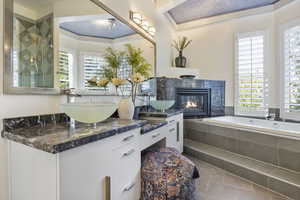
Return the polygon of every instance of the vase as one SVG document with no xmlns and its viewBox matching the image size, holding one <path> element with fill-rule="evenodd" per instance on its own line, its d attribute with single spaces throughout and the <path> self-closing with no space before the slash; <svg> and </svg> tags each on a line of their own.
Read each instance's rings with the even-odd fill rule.
<svg viewBox="0 0 300 200">
<path fill-rule="evenodd" d="M 176 67 L 183 68 L 187 67 L 186 66 L 187 60 L 182 54 L 182 51 L 179 51 L 179 55 L 180 56 L 176 57 L 175 62 Z"/>
<path fill-rule="evenodd" d="M 131 98 L 125 98 L 121 100 L 119 104 L 118 109 L 119 118 L 122 119 L 128 120 L 132 120 L 134 115 L 135 107 L 133 103 Z"/>
</svg>

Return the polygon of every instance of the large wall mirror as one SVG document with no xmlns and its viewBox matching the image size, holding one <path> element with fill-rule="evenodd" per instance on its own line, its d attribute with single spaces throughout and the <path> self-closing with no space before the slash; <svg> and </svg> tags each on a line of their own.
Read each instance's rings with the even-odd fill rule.
<svg viewBox="0 0 300 200">
<path fill-rule="evenodd" d="M 156 46 L 153 40 L 147 34 L 142 32 L 131 24 L 115 13 L 109 8 L 97 1 L 87 0 L 5 0 L 5 48 L 4 92 L 7 94 L 60 94 L 63 89 L 74 88 L 82 93 L 103 94 L 103 89 L 97 87 L 93 88 L 87 83 L 91 78 L 103 76 L 105 66 L 107 64 L 104 58 L 107 49 L 111 48 L 118 51 L 125 51 L 125 44 L 130 44 L 136 48 L 140 48 L 143 52 L 143 56 L 152 67 L 151 76 L 155 76 L 156 68 Z M 130 75 L 131 68 L 124 59 L 119 71 L 119 76 L 125 79 Z M 124 89 L 131 86 L 124 84 Z"/>
</svg>

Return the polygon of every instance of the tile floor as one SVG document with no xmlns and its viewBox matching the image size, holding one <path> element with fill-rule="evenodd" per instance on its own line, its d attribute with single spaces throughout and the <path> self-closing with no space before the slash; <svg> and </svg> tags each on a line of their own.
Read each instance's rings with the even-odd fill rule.
<svg viewBox="0 0 300 200">
<path fill-rule="evenodd" d="M 194 158 L 188 156 L 198 167 L 200 174 L 201 178 L 197 180 L 197 194 L 199 200 L 291 200 L 287 198 L 279 195 L 256 185 L 250 182 L 248 182 L 221 169 L 209 164 Z"/>
</svg>

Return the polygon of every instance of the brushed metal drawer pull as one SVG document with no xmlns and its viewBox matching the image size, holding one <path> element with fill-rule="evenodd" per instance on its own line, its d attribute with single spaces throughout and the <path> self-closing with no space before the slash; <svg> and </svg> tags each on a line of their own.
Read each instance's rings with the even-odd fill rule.
<svg viewBox="0 0 300 200">
<path fill-rule="evenodd" d="M 153 139 L 158 137 L 159 135 L 160 137 L 160 133 L 156 134 L 152 136 Z"/>
<path fill-rule="evenodd" d="M 133 189 L 136 184 L 137 183 L 134 183 L 124 189 L 124 192 L 128 192 L 132 189 Z"/>
<path fill-rule="evenodd" d="M 105 178 L 105 200 L 111 200 L 111 177 L 107 176 Z"/>
<path fill-rule="evenodd" d="M 168 131 L 171 132 L 175 131 L 175 128 L 173 128 Z"/>
<path fill-rule="evenodd" d="M 133 135 L 131 135 L 123 139 L 123 142 L 126 142 L 130 140 L 134 137 L 136 136 Z"/>
<path fill-rule="evenodd" d="M 123 157 L 125 157 L 129 156 L 135 152 L 135 149 L 132 149 L 126 153 L 123 154 Z"/>
</svg>

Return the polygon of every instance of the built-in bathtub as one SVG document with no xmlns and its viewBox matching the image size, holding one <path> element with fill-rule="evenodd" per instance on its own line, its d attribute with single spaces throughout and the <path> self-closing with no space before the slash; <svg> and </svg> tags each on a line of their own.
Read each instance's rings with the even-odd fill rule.
<svg viewBox="0 0 300 200">
<path fill-rule="evenodd" d="M 287 122 L 271 121 L 260 119 L 249 118 L 230 116 L 224 116 L 226 117 L 221 117 L 198 119 L 186 119 L 184 125 L 184 132 L 185 138 L 232 152 L 256 159 L 264 162 L 269 163 L 300 172 L 300 124 Z"/>
<path fill-rule="evenodd" d="M 199 119 L 185 119 L 184 124 L 184 134 L 185 138 L 184 151 L 187 155 L 193 156 L 251 181 L 262 186 L 290 197 L 298 200 L 300 196 L 300 124 L 294 123 L 271 121 L 266 120 L 240 117 L 227 117 L 222 117 Z"/>
<path fill-rule="evenodd" d="M 227 127 L 230 128 L 234 128 L 245 129 L 272 135 L 275 136 L 291 138 L 300 140 L 300 123 L 295 123 L 276 121 L 267 120 L 250 118 L 240 117 L 230 116 L 226 116 L 224 117 L 220 117 L 203 119 L 203 122 L 214 124 Z"/>
</svg>

